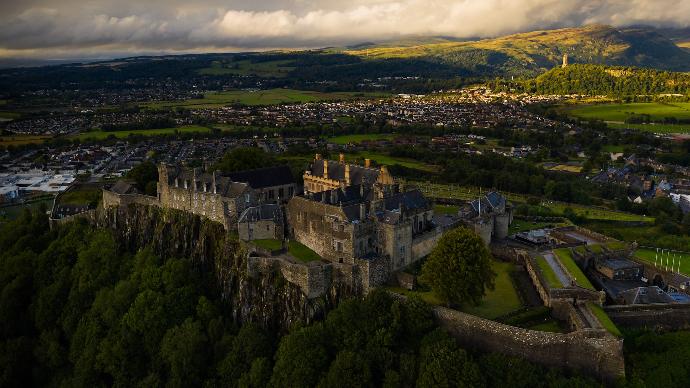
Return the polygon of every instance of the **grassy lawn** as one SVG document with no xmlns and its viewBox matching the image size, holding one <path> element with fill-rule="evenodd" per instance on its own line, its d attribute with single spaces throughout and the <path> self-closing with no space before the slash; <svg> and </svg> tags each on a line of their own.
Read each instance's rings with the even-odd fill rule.
<svg viewBox="0 0 690 388">
<path fill-rule="evenodd" d="M 434 213 L 438 215 L 457 215 L 459 208 L 459 206 L 449 205 L 434 205 Z"/>
<path fill-rule="evenodd" d="M 631 213 L 620 212 L 601 208 L 584 206 L 584 205 L 571 204 L 556 202 L 545 202 L 541 204 L 559 214 L 563 214 L 566 208 L 570 208 L 579 216 L 592 220 L 625 221 L 633 221 L 654 222 L 654 218 Z"/>
<path fill-rule="evenodd" d="M 299 260 L 303 262 L 308 262 L 322 259 L 321 257 L 309 248 L 298 242 L 290 239 L 288 246 L 288 252 L 293 256 Z"/>
<path fill-rule="evenodd" d="M 552 319 L 552 320 L 527 327 L 525 328 L 532 330 L 548 332 L 559 333 L 565 332 L 557 320 Z"/>
<path fill-rule="evenodd" d="M 81 140 L 100 140 L 105 139 L 112 135 L 118 138 L 125 138 L 131 135 L 151 136 L 166 135 L 172 135 L 178 133 L 203 132 L 209 132 L 212 130 L 207 127 L 192 125 L 179 127 L 155 129 L 128 130 L 124 131 L 115 131 L 107 132 L 99 130 L 85 132 L 72 136 L 80 139 Z"/>
<path fill-rule="evenodd" d="M 204 98 L 179 101 L 168 101 L 150 102 L 139 105 L 144 108 L 157 109 L 179 107 L 184 107 L 190 109 L 216 108 L 238 103 L 251 106 L 260 105 L 271 105 L 285 103 L 300 103 L 333 100 L 342 100 L 360 98 L 371 98 L 384 96 L 379 93 L 347 92 L 340 92 L 326 93 L 322 92 L 277 88 L 278 89 L 258 90 L 238 90 L 219 92 L 211 92 L 204 95 Z"/>
<path fill-rule="evenodd" d="M 588 303 L 589 308 L 595 316 L 606 330 L 612 334 L 618 337 L 623 337 L 620 331 L 603 309 L 599 305 L 592 303 Z"/>
<path fill-rule="evenodd" d="M 270 251 L 280 250 L 282 247 L 282 243 L 280 240 L 274 239 L 259 239 L 251 241 L 256 245 L 256 246 Z"/>
<path fill-rule="evenodd" d="M 559 164 L 552 167 L 548 168 L 549 171 L 563 172 L 576 173 L 580 173 L 582 170 L 582 166 L 578 166 L 565 164 Z"/>
<path fill-rule="evenodd" d="M 0 222 L 14 219 L 18 217 L 22 212 L 25 208 L 31 210 L 38 209 L 41 205 L 45 205 L 48 212 L 51 208 L 53 203 L 53 198 L 44 199 L 34 202 L 4 207 L 0 207 Z"/>
<path fill-rule="evenodd" d="M 509 234 L 513 234 L 531 230 L 553 227 L 563 226 L 567 224 L 562 223 L 546 222 L 539 222 L 514 219 L 509 228 Z"/>
<path fill-rule="evenodd" d="M 366 152 L 358 152 L 358 153 L 346 155 L 349 160 L 356 159 L 355 161 L 364 166 L 363 159 L 370 159 L 381 165 L 385 165 L 390 166 L 396 164 L 406 167 L 416 169 L 430 173 L 434 173 L 438 171 L 436 167 L 413 159 L 396 157 L 376 153 Z"/>
<path fill-rule="evenodd" d="M 670 256 L 668 258 L 669 265 L 672 265 L 674 254 L 675 256 L 675 262 L 677 267 L 679 260 L 680 262 L 680 272 L 686 275 L 690 276 L 690 253 L 670 252 Z M 656 250 L 652 249 L 640 248 L 635 253 L 635 257 L 643 261 L 653 264 L 655 263 Z M 661 250 L 659 253 L 659 258 L 657 264 L 661 263 Z M 667 255 L 668 254 L 664 253 L 664 262 L 665 264 Z"/>
<path fill-rule="evenodd" d="M 100 201 L 102 197 L 102 193 L 101 189 L 95 188 L 82 188 L 84 189 L 71 190 L 66 192 L 61 195 L 59 200 L 60 204 L 71 205 L 81 205 L 96 204 Z"/>
<path fill-rule="evenodd" d="M 629 124 L 621 123 L 607 122 L 608 127 L 616 129 L 631 129 L 648 132 L 662 134 L 684 133 L 685 134 L 690 133 L 690 125 L 680 125 L 658 124 Z"/>
<path fill-rule="evenodd" d="M 21 117 L 21 114 L 16 112 L 14 112 L 0 111 L 0 118 L 7 119 L 17 119 Z"/>
<path fill-rule="evenodd" d="M 674 117 L 680 119 L 685 119 L 690 118 L 690 103 L 629 103 L 625 104 L 606 104 L 584 105 L 577 105 L 571 108 L 566 108 L 565 111 L 572 116 L 588 119 L 598 119 L 606 121 L 609 126 L 613 128 L 624 129 L 634 129 L 658 133 L 690 133 L 690 125 L 641 124 L 624 124 L 624 121 L 632 114 L 646 114 L 650 116 L 652 120 L 662 120 L 667 117 Z"/>
<path fill-rule="evenodd" d="M 650 115 L 653 120 L 661 120 L 667 117 L 684 118 L 690 118 L 690 103 L 658 103 L 636 103 L 614 104 L 579 105 L 567 110 L 573 116 L 590 119 L 600 119 L 606 121 L 614 121 L 623 122 L 626 118 L 632 114 L 645 114 Z"/>
<path fill-rule="evenodd" d="M 604 145 L 601 149 L 605 152 L 618 153 L 624 152 L 625 145 Z"/>
<path fill-rule="evenodd" d="M 0 146 L 18 145 L 31 144 L 40 144 L 51 138 L 51 136 L 29 135 L 12 135 L 10 136 L 0 136 Z"/>
<path fill-rule="evenodd" d="M 363 141 L 388 140 L 394 139 L 397 136 L 393 134 L 356 134 L 352 135 L 347 135 L 332 137 L 327 140 L 331 143 L 343 145 L 352 143 L 353 144 L 357 144 Z"/>
<path fill-rule="evenodd" d="M 553 251 L 563 265 L 568 271 L 575 279 L 578 285 L 585 288 L 595 291 L 595 288 L 577 265 L 573 259 L 571 254 L 568 248 L 563 248 L 559 249 L 556 249 Z"/>
<path fill-rule="evenodd" d="M 536 259 L 536 263 L 544 276 L 547 282 L 551 288 L 562 288 L 563 286 L 562 282 L 561 282 L 556 274 L 543 256 L 538 256 Z"/>
<path fill-rule="evenodd" d="M 479 188 L 466 186 L 453 185 L 449 184 L 433 183 L 421 181 L 409 181 L 410 184 L 414 185 L 427 196 L 439 198 L 444 198 L 466 200 L 472 200 L 477 199 L 480 194 L 484 195 L 489 191 L 484 188 L 480 190 Z M 525 202 L 527 198 L 525 196 L 518 194 L 506 192 L 500 192 L 511 201 L 521 202 Z"/>
<path fill-rule="evenodd" d="M 490 319 L 494 319 L 514 311 L 522 307 L 521 302 L 513 284 L 511 277 L 511 273 L 514 269 L 514 264 L 494 261 L 492 267 L 497 276 L 495 280 L 495 290 L 488 290 L 486 294 L 478 306 L 463 306 L 462 311 L 471 314 Z"/>
</svg>

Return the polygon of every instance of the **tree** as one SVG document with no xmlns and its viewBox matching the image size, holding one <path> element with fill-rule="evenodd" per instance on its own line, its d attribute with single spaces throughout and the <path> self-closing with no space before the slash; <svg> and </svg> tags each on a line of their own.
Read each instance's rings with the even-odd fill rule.
<svg viewBox="0 0 690 388">
<path fill-rule="evenodd" d="M 307 387 L 316 386 L 321 379 L 322 374 L 328 369 L 330 362 L 326 345 L 329 342 L 322 324 L 316 324 L 298 330 L 284 337 L 281 342 L 275 357 L 276 361 L 272 376 L 269 385 L 273 387 Z"/>
<path fill-rule="evenodd" d="M 364 387 L 372 385 L 372 376 L 366 358 L 361 354 L 346 350 L 339 353 L 331 365 L 326 376 L 321 385 L 325 387 Z"/>
<path fill-rule="evenodd" d="M 145 194 L 155 196 L 156 194 L 156 183 L 158 180 L 158 171 L 156 165 L 150 161 L 145 161 L 131 169 L 126 176 L 128 178 L 134 180 L 136 188 Z"/>
<path fill-rule="evenodd" d="M 427 261 L 423 266 L 420 281 L 431 286 L 434 293 L 446 303 L 453 304 L 459 304 L 467 302 L 478 304 L 487 289 L 493 289 L 494 285 L 493 281 L 496 275 L 491 268 L 491 255 L 481 238 L 471 230 L 464 228 L 457 228 L 445 234 L 431 253 Z"/>
<path fill-rule="evenodd" d="M 188 318 L 181 325 L 174 327 L 167 332 L 161 343 L 161 356 L 169 367 L 172 385 L 182 387 L 186 386 L 199 385 L 201 381 L 201 373 L 204 369 L 206 351 L 205 351 L 207 339 L 203 333 L 200 322 Z"/>
<path fill-rule="evenodd" d="M 213 169 L 228 173 L 231 172 L 275 166 L 279 163 L 277 161 L 272 155 L 268 154 L 261 149 L 253 147 L 240 147 L 226 153 L 220 161 L 214 165 Z"/>
</svg>

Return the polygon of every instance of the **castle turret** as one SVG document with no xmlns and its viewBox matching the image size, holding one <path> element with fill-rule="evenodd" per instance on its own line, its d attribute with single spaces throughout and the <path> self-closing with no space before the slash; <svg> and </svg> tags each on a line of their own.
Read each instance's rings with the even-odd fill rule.
<svg viewBox="0 0 690 388">
<path fill-rule="evenodd" d="M 346 163 L 345 168 L 344 177 L 345 181 L 345 185 L 348 186 L 351 184 L 350 171 L 350 165 Z"/>
<path fill-rule="evenodd" d="M 328 162 L 329 161 L 325 160 L 323 162 L 323 178 L 328 179 Z"/>
</svg>

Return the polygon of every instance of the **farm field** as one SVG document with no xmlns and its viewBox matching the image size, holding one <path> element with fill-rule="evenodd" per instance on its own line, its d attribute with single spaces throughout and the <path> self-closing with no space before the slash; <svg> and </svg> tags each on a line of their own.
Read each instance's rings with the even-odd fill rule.
<svg viewBox="0 0 690 388">
<path fill-rule="evenodd" d="M 580 105 L 570 108 L 566 108 L 567 113 L 577 117 L 592 119 L 600 119 L 606 121 L 613 121 L 622 122 L 631 114 L 645 114 L 650 115 L 652 119 L 662 120 L 667 117 L 690 119 L 690 103 L 629 103 L 625 104 L 610 104 Z"/>
<path fill-rule="evenodd" d="M 667 256 L 669 260 L 669 266 L 673 263 L 674 259 L 673 258 L 675 254 L 676 266 L 680 260 L 680 272 L 686 275 L 690 276 L 690 253 L 670 252 L 670 257 L 665 253 L 663 254 L 665 264 Z M 655 264 L 656 249 L 642 248 L 635 251 L 635 257 L 651 264 Z M 659 253 L 660 258 L 662 253 Z"/>
<path fill-rule="evenodd" d="M 82 140 L 100 140 L 105 139 L 112 135 L 118 138 L 125 138 L 131 135 L 151 136 L 164 135 L 169 135 L 177 133 L 192 132 L 209 132 L 212 130 L 208 127 L 189 125 L 191 126 L 186 126 L 170 128 L 152 129 L 131 130 L 123 131 L 115 131 L 107 132 L 99 130 L 80 133 L 80 134 L 70 136 L 70 137 Z"/>
<path fill-rule="evenodd" d="M 348 135 L 338 136 L 327 139 L 329 142 L 342 145 L 353 143 L 353 144 L 357 144 L 364 141 L 387 140 L 392 140 L 397 136 L 393 134 L 356 134 L 354 135 Z"/>
<path fill-rule="evenodd" d="M 237 90 L 221 92 L 214 92 L 205 94 L 204 98 L 179 101 L 162 101 L 145 103 L 140 105 L 142 108 L 159 109 L 182 107 L 190 109 L 217 108 L 238 103 L 251 106 L 262 105 L 269 105 L 285 103 L 300 103 L 333 100 L 340 100 L 358 98 L 371 98 L 384 96 L 384 94 L 378 93 L 348 92 L 337 92 L 329 93 L 277 88 L 279 89 L 257 90 Z"/>
<path fill-rule="evenodd" d="M 644 124 L 624 124 L 625 119 L 632 114 L 643 115 L 649 115 L 652 120 L 662 120 L 668 117 L 674 117 L 678 119 L 690 119 L 690 103 L 628 103 L 626 104 L 610 104 L 580 105 L 564 108 L 564 112 L 576 117 L 587 119 L 599 119 L 607 122 L 610 127 L 618 129 L 635 129 L 649 132 L 660 133 L 690 133 L 690 125 Z"/>
<path fill-rule="evenodd" d="M 678 125 L 656 124 L 631 124 L 608 122 L 608 127 L 616 129 L 633 129 L 648 132 L 661 134 L 665 134 L 680 133 L 685 134 L 690 133 L 690 125 Z"/>
<path fill-rule="evenodd" d="M 28 144 L 40 144 L 51 138 L 51 136 L 29 135 L 12 135 L 10 136 L 0 136 L 0 146 L 4 146 L 15 145 L 13 146 Z"/>
</svg>

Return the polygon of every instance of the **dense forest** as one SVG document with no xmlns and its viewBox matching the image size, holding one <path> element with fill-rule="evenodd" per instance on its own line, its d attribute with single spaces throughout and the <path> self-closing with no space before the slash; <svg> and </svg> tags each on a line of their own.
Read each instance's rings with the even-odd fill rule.
<svg viewBox="0 0 690 388">
<path fill-rule="evenodd" d="M 326 320 L 307 326 L 296 326 L 282 337 L 251 324 L 238 327 L 228 316 L 226 305 L 209 281 L 209 275 L 188 259 L 159 257 L 147 246 L 135 252 L 122 251 L 109 230 L 95 230 L 85 223 L 73 222 L 50 231 L 45 214 L 26 212 L 18 219 L 3 226 L 0 235 L 0 334 L 0 386 L 164 386 L 319 387 L 368 386 L 405 387 L 500 386 L 523 387 L 578 387 L 599 386 L 591 379 L 546 369 L 519 359 L 465 350 L 434 324 L 429 306 L 417 299 L 396 300 L 384 292 L 374 292 L 365 298 L 345 301 L 327 315 Z M 620 384 L 641 387 L 646 382 L 669 387 L 683 387 L 690 377 L 686 368 L 690 360 L 690 334 L 682 332 L 663 335 L 643 332 L 631 334 L 628 341 L 628 382 Z"/>
<path fill-rule="evenodd" d="M 690 95 L 690 74 L 631 67 L 610 67 L 599 65 L 572 64 L 564 68 L 559 67 L 549 71 L 533 79 L 512 81 L 496 80 L 489 83 L 494 89 L 506 91 L 511 90 L 521 92 L 547 94 L 567 94 L 602 95 L 625 98 L 627 100 L 635 100 L 635 96 L 643 96 L 665 94 L 681 94 L 686 96 Z"/>
</svg>

